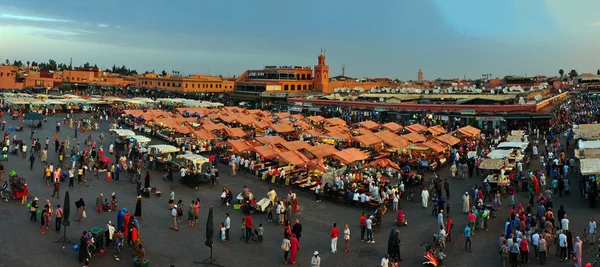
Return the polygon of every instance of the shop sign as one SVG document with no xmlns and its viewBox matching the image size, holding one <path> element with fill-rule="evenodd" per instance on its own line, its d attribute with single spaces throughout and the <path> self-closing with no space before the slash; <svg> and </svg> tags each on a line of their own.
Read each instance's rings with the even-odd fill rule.
<svg viewBox="0 0 600 267">
<path fill-rule="evenodd" d="M 375 106 L 374 111 L 381 111 L 379 112 L 383 111 L 387 111 L 387 108 L 385 107 L 376 107 Z"/>
<path fill-rule="evenodd" d="M 474 115 L 476 114 L 475 110 L 461 110 L 460 114 L 463 115 Z"/>
<path fill-rule="evenodd" d="M 502 117 L 476 117 L 476 120 L 481 121 L 504 121 L 504 118 Z"/>
<path fill-rule="evenodd" d="M 262 94 L 261 92 L 261 97 L 265 97 L 278 98 L 287 98 L 287 93 L 269 93 L 263 92 Z"/>
</svg>

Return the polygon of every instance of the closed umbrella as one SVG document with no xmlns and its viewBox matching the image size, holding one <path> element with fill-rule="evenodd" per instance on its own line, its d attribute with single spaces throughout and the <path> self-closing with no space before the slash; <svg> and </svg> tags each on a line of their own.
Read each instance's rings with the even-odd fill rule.
<svg viewBox="0 0 600 267">
<path fill-rule="evenodd" d="M 209 213 L 207 218 L 206 231 L 206 238 L 205 245 L 208 247 L 212 248 L 213 246 L 214 227 L 213 212 L 213 208 L 212 206 L 209 210 Z"/>
</svg>

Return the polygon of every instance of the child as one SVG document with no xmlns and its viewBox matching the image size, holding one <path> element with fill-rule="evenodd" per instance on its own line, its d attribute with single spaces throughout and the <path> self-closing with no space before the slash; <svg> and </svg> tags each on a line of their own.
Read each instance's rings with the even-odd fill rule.
<svg viewBox="0 0 600 267">
<path fill-rule="evenodd" d="M 243 219 L 242 220 L 241 229 L 241 233 L 240 238 L 241 240 L 245 240 L 245 228 L 246 222 L 245 218 Z"/>
<path fill-rule="evenodd" d="M 223 243 L 227 242 L 226 237 L 226 229 L 224 223 L 221 223 L 220 229 L 221 241 Z"/>
<path fill-rule="evenodd" d="M 588 243 L 589 239 L 589 232 L 587 228 L 584 228 L 584 237 L 583 244 L 584 244 Z"/>
<path fill-rule="evenodd" d="M 273 208 L 272 204 L 268 204 L 270 205 L 266 207 L 268 208 L 266 209 L 268 216 L 267 218 L 268 222 L 272 222 L 273 220 Z"/>
<path fill-rule="evenodd" d="M 262 244 L 263 239 L 264 229 L 262 223 L 259 224 L 258 235 L 258 243 L 261 244 Z"/>
<path fill-rule="evenodd" d="M 120 254 L 121 250 L 123 247 L 123 238 L 124 236 L 121 230 L 119 230 L 115 233 L 116 237 L 116 253 L 114 256 L 115 260 L 119 261 L 120 259 Z"/>
</svg>

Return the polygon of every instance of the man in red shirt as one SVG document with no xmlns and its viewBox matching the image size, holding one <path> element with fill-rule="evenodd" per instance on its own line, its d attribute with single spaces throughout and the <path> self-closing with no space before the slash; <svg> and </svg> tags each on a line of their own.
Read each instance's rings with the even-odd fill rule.
<svg viewBox="0 0 600 267">
<path fill-rule="evenodd" d="M 363 212 L 360 218 L 361 236 L 361 241 L 364 242 L 365 235 L 366 229 L 366 220 L 367 220 L 365 212 Z"/>
<path fill-rule="evenodd" d="M 333 227 L 331 231 L 331 252 L 332 254 L 337 252 L 337 242 L 338 238 L 339 230 L 337 227 L 336 223 L 333 223 Z"/>
<path fill-rule="evenodd" d="M 252 233 L 253 225 L 252 219 L 251 214 L 252 216 L 252 211 L 250 211 L 248 215 L 245 217 L 245 221 L 246 225 L 245 224 L 246 230 L 246 242 L 249 243 L 250 241 L 250 237 Z"/>
<path fill-rule="evenodd" d="M 474 224 L 475 226 L 476 217 L 473 211 L 470 211 L 468 215 L 469 222 L 471 226 L 470 225 L 472 235 L 474 235 L 474 231 L 475 229 Z"/>
<path fill-rule="evenodd" d="M 446 223 L 447 231 L 447 241 L 450 242 L 451 242 L 451 230 L 453 226 L 453 222 L 449 215 L 447 215 L 447 225 Z"/>
</svg>

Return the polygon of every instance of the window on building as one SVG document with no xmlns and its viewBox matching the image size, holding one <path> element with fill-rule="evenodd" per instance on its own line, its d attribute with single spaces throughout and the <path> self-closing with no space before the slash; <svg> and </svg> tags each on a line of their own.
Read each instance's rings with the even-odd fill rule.
<svg viewBox="0 0 600 267">
<path fill-rule="evenodd" d="M 210 84 L 210 88 L 213 88 L 213 84 Z"/>
<path fill-rule="evenodd" d="M 303 90 L 307 90 L 307 85 L 303 85 Z"/>
<path fill-rule="evenodd" d="M 166 83 L 168 84 L 166 85 L 170 87 L 170 83 Z"/>
<path fill-rule="evenodd" d="M 295 89 L 296 85 L 292 84 L 291 86 L 291 90 L 294 91 L 296 88 Z"/>
<path fill-rule="evenodd" d="M 311 78 L 311 74 L 308 74 L 308 78 L 306 79 L 310 80 Z"/>
<path fill-rule="evenodd" d="M 309 85 L 309 90 L 313 90 L 313 85 L 311 85 L 313 84 Z"/>
<path fill-rule="evenodd" d="M 306 78 L 306 74 L 302 74 L 301 76 L 301 80 L 305 80 Z"/>
<path fill-rule="evenodd" d="M 289 90 L 289 88 L 287 84 L 285 85 L 284 86 L 284 90 L 287 91 Z"/>
<path fill-rule="evenodd" d="M 188 83 L 185 83 L 185 88 L 188 88 Z M 193 84 L 192 85 L 193 87 Z"/>
</svg>

